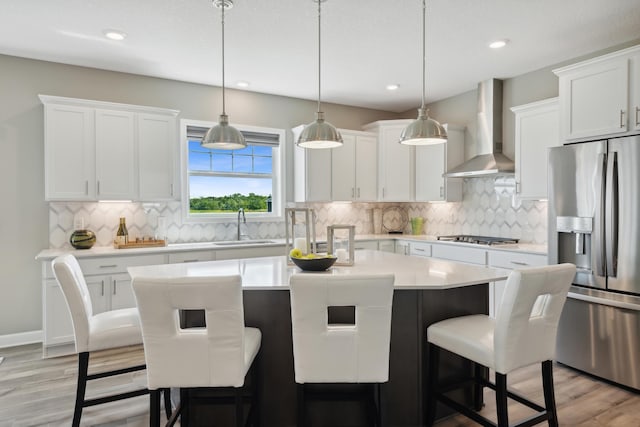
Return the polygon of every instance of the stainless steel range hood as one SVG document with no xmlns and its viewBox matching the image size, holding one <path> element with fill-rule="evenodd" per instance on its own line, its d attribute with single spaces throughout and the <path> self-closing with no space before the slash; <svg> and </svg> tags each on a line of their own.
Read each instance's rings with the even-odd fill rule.
<svg viewBox="0 0 640 427">
<path fill-rule="evenodd" d="M 479 84 L 478 91 L 477 132 L 476 138 L 477 155 L 442 175 L 446 177 L 484 177 L 494 175 L 514 174 L 514 162 L 502 153 L 502 99 L 503 95 L 502 80 L 490 79 Z"/>
</svg>

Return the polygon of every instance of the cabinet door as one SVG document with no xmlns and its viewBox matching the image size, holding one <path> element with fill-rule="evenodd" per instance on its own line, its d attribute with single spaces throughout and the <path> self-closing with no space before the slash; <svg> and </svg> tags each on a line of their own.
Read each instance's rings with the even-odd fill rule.
<svg viewBox="0 0 640 427">
<path fill-rule="evenodd" d="M 559 89 L 561 108 L 562 133 L 565 140 L 596 137 L 606 135 L 627 132 L 628 78 L 628 58 L 617 58 L 601 62 L 590 64 L 560 75 L 560 85 Z"/>
<path fill-rule="evenodd" d="M 422 242 L 410 242 L 410 255 L 414 256 L 427 257 L 431 256 L 432 249 L 432 245 L 428 243 Z"/>
<path fill-rule="evenodd" d="M 45 131 L 44 135 L 45 145 L 45 200 L 91 200 L 95 198 L 95 161 L 94 116 L 93 109 L 81 107 L 49 104 L 45 106 Z"/>
<path fill-rule="evenodd" d="M 359 201 L 375 201 L 377 197 L 377 138 L 374 136 L 358 135 L 356 140 L 355 153 L 355 181 L 356 185 L 355 192 L 355 199 Z"/>
<path fill-rule="evenodd" d="M 307 149 L 296 146 L 294 148 L 294 183 L 295 201 L 299 202 L 312 201 L 331 201 L 331 150 L 327 149 Z"/>
<path fill-rule="evenodd" d="M 446 152 L 446 144 L 437 144 L 439 145 L 421 146 L 416 147 L 416 168 L 415 172 L 416 178 L 415 188 L 417 201 L 441 201 L 445 199 L 445 192 L 444 179 L 442 176 L 445 171 Z"/>
<path fill-rule="evenodd" d="M 63 292 L 58 283 L 55 279 L 49 279 L 44 282 L 44 313 L 43 330 L 44 328 L 43 346 L 47 346 L 73 342 L 74 338 L 72 321 Z"/>
<path fill-rule="evenodd" d="M 137 126 L 139 181 L 139 200 L 144 201 L 170 200 L 177 198 L 176 165 L 178 141 L 176 133 L 176 122 L 174 117 L 149 114 L 137 114 Z"/>
<path fill-rule="evenodd" d="M 404 126 L 394 126 L 382 126 L 380 130 L 379 151 L 379 158 L 380 200 L 385 201 L 410 201 L 413 190 L 412 176 L 413 171 L 412 162 L 412 155 L 413 151 L 411 146 L 403 145 L 398 142 Z"/>
<path fill-rule="evenodd" d="M 634 130 L 640 130 L 640 54 L 639 54 L 632 57 L 630 63 L 630 94 L 631 96 L 630 101 L 629 118 L 630 128 Z"/>
<path fill-rule="evenodd" d="M 343 140 L 343 146 L 331 149 L 331 167 L 332 200 L 337 201 L 350 201 L 356 199 L 356 174 L 355 170 L 356 160 L 356 136 L 341 132 Z"/>
<path fill-rule="evenodd" d="M 109 310 L 109 292 L 110 276 L 87 276 L 85 278 L 91 299 L 93 311 L 93 315 Z"/>
<path fill-rule="evenodd" d="M 135 297 L 132 286 L 130 276 L 124 272 L 123 274 L 113 275 L 111 278 L 111 310 L 135 307 L 136 303 Z"/>
<path fill-rule="evenodd" d="M 401 254 L 404 255 L 409 255 L 409 251 L 410 245 L 408 241 L 398 240 L 396 240 L 395 245 L 395 253 Z"/>
<path fill-rule="evenodd" d="M 378 250 L 385 252 L 391 252 L 391 253 L 395 252 L 395 241 L 393 240 L 381 240 L 379 241 L 378 242 Z"/>
<path fill-rule="evenodd" d="M 134 133 L 134 114 L 129 112 L 97 109 L 96 114 L 96 197 L 101 200 L 136 200 L 136 178 L 135 174 L 136 168 L 136 155 Z"/>
<path fill-rule="evenodd" d="M 515 143 L 516 161 L 515 172 L 517 197 L 521 199 L 539 200 L 547 198 L 547 178 L 548 148 L 561 144 L 559 133 L 559 120 L 557 98 L 520 106 L 512 109 L 516 114 L 515 133 Z"/>
</svg>

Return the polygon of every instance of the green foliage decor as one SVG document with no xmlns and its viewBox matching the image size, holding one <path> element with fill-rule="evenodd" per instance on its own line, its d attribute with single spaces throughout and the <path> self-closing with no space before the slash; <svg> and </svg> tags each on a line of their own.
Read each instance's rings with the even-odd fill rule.
<svg viewBox="0 0 640 427">
<path fill-rule="evenodd" d="M 235 193 L 235 194 L 216 197 L 212 196 L 195 198 L 190 198 L 190 209 L 191 213 L 215 213 L 236 212 L 239 208 L 244 208 L 246 212 L 266 212 L 268 207 L 267 201 L 271 196 L 264 196 L 253 193 L 246 195 Z"/>
</svg>

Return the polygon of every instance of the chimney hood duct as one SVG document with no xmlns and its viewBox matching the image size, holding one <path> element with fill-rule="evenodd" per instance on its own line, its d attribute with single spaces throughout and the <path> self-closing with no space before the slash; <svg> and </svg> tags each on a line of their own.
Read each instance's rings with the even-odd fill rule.
<svg viewBox="0 0 640 427">
<path fill-rule="evenodd" d="M 514 174 L 514 162 L 502 153 L 502 103 L 503 93 L 502 80 L 496 79 L 490 79 L 479 84 L 478 89 L 477 133 L 476 138 L 477 155 L 443 174 L 444 177 L 464 178 L 469 177 L 483 177 L 495 175 Z"/>
</svg>

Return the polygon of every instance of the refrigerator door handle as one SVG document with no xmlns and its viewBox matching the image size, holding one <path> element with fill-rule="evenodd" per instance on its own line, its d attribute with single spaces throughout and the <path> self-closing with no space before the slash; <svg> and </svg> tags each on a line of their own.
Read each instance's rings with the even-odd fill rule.
<svg viewBox="0 0 640 427">
<path fill-rule="evenodd" d="M 607 274 L 611 277 L 616 277 L 617 271 L 618 241 L 618 208 L 619 204 L 618 197 L 618 165 L 617 152 L 611 152 L 608 157 L 607 164 L 606 194 L 605 199 L 606 209 L 605 232 L 605 250 L 607 266 Z"/>
<path fill-rule="evenodd" d="M 601 152 L 598 156 L 596 168 L 597 186 L 594 226 L 594 236 L 593 243 L 595 255 L 595 267 L 596 275 L 602 277 L 606 276 L 605 256 L 605 240 L 604 242 L 605 229 L 604 225 L 605 219 L 605 206 L 607 159 L 607 155 Z"/>
</svg>

